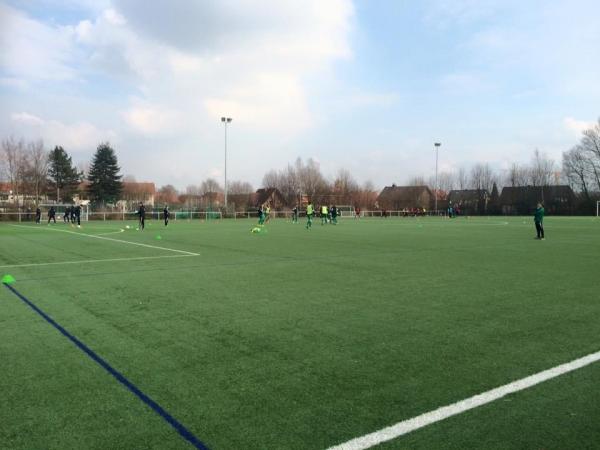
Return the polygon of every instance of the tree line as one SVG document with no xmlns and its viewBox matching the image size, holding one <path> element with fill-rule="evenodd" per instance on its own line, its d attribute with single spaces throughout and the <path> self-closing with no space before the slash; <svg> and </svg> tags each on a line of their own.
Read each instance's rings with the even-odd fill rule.
<svg viewBox="0 0 600 450">
<path fill-rule="evenodd" d="M 101 143 L 94 154 L 87 175 L 73 164 L 72 158 L 60 145 L 49 151 L 44 150 L 43 141 L 39 140 L 31 142 L 27 142 L 10 137 L 2 141 L 0 155 L 0 180 L 5 180 L 17 201 L 17 208 L 21 199 L 29 198 L 30 202 L 37 204 L 46 196 L 58 202 L 72 203 L 74 195 L 84 193 L 94 204 L 103 205 L 114 203 L 119 200 L 122 189 L 121 177 L 116 155 L 109 143 Z M 83 181 L 87 181 L 82 191 L 82 185 Z"/>
<path fill-rule="evenodd" d="M 95 205 L 115 204 L 123 196 L 123 182 L 136 181 L 132 175 L 122 177 L 115 152 L 109 143 L 101 143 L 96 150 L 87 173 L 73 164 L 71 156 L 59 145 L 47 153 L 42 141 L 27 142 L 9 138 L 2 141 L 0 156 L 0 179 L 8 182 L 18 199 L 20 193 L 33 197 L 37 202 L 44 194 L 57 201 L 69 202 L 85 180 L 85 193 Z M 528 164 L 513 163 L 503 174 L 496 171 L 487 163 L 477 163 L 469 168 L 462 167 L 453 172 L 438 173 L 437 188 L 444 193 L 454 190 L 472 189 L 493 192 L 505 186 L 543 186 L 561 184 L 568 184 L 581 195 L 583 201 L 591 204 L 600 197 L 600 120 L 584 132 L 578 144 L 563 153 L 561 166 L 536 148 Z M 321 171 L 318 163 L 312 159 L 305 160 L 299 159 L 280 170 L 272 169 L 266 172 L 262 180 L 262 187 L 278 189 L 287 203 L 292 205 L 307 197 L 318 203 L 322 202 L 351 205 L 373 206 L 377 194 L 373 183 L 369 181 L 359 184 L 348 169 L 340 169 L 332 179 L 328 179 Z M 223 186 L 213 178 L 209 178 L 196 185 L 192 184 L 180 191 L 170 184 L 159 187 L 156 197 L 159 203 L 178 204 L 190 208 L 197 208 L 207 197 L 213 197 L 211 203 L 216 203 L 216 197 L 224 191 Z M 228 184 L 228 193 L 230 197 L 249 195 L 255 191 L 249 182 L 236 180 Z M 409 180 L 408 185 L 426 185 L 432 188 L 437 187 L 435 177 L 415 176 Z"/>
</svg>

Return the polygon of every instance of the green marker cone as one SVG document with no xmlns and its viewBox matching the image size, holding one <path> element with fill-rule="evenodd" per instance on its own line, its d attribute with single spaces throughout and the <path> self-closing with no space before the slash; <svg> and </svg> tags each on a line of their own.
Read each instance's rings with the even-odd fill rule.
<svg viewBox="0 0 600 450">
<path fill-rule="evenodd" d="M 16 282 L 15 278 L 11 275 L 9 274 L 7 274 L 3 276 L 1 280 L 1 283 L 6 284 L 12 284 Z"/>
<path fill-rule="evenodd" d="M 162 238 L 160 235 L 156 235 L 155 239 L 157 240 L 161 240 Z"/>
</svg>

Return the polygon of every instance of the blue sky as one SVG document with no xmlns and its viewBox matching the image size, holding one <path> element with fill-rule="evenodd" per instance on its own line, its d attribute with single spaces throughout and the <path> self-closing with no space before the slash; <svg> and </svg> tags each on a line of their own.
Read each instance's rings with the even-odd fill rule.
<svg viewBox="0 0 600 450">
<path fill-rule="evenodd" d="M 441 141 L 440 170 L 451 172 L 478 162 L 488 162 L 501 175 L 512 162 L 528 162 L 536 147 L 560 163 L 561 154 L 576 143 L 582 130 L 600 117 L 600 24 L 600 2 L 588 0 L 561 1 L 467 0 L 386 1 L 380 0 L 276 1 L 224 0 L 216 2 L 117 0 L 44 0 L 23 2 L 0 0 L 0 135 L 44 140 L 46 146 L 62 145 L 79 161 L 88 161 L 99 142 L 109 140 L 116 149 L 124 172 L 160 185 L 170 183 L 180 188 L 223 175 L 223 132 L 219 117 L 227 114 L 234 118 L 229 135 L 229 177 L 259 185 L 266 170 L 283 167 L 298 157 L 317 159 L 326 175 L 332 179 L 339 168 L 348 168 L 360 182 L 371 180 L 377 187 L 406 181 L 413 176 L 431 176 L 435 167 L 433 142 Z"/>
</svg>

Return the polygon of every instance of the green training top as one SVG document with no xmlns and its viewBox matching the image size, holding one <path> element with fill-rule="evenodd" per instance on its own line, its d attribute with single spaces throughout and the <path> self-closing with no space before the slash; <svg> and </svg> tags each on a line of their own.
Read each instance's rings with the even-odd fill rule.
<svg viewBox="0 0 600 450">
<path fill-rule="evenodd" d="M 312 215 L 314 213 L 314 209 L 312 204 L 308 204 L 306 209 L 307 215 Z"/>
<path fill-rule="evenodd" d="M 543 221 L 545 211 L 543 207 L 541 207 L 536 209 L 534 217 L 534 221 L 537 223 L 542 223 Z"/>
</svg>

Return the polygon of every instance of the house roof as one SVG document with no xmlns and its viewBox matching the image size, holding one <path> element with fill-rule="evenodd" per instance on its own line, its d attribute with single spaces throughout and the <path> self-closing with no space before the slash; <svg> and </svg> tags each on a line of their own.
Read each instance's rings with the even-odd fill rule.
<svg viewBox="0 0 600 450">
<path fill-rule="evenodd" d="M 266 203 L 268 201 L 276 197 L 279 201 L 283 203 L 284 201 L 283 195 L 281 193 L 277 188 L 262 188 L 258 189 L 254 195 L 254 201 L 257 205 Z"/>
<path fill-rule="evenodd" d="M 391 186 L 386 186 L 381 192 L 378 197 L 378 200 L 404 200 L 409 201 L 414 199 L 425 193 L 430 194 L 428 195 L 433 196 L 432 192 L 428 186 L 397 186 L 393 185 Z"/>
<path fill-rule="evenodd" d="M 504 187 L 500 196 L 500 203 L 503 205 L 511 205 L 517 203 L 529 203 L 534 204 L 543 199 L 547 201 L 558 198 L 572 199 L 575 195 L 570 186 L 566 185 L 551 185 L 549 186 L 530 186 Z"/>
<path fill-rule="evenodd" d="M 453 203 L 464 201 L 477 201 L 482 198 L 489 198 L 489 194 L 487 190 L 473 189 L 469 189 L 465 190 L 451 190 L 448 196 L 448 200 Z"/>
</svg>

